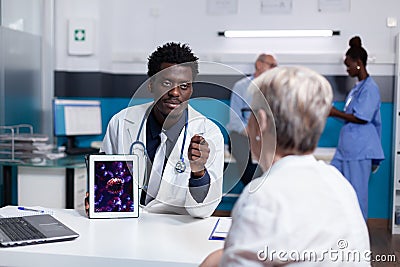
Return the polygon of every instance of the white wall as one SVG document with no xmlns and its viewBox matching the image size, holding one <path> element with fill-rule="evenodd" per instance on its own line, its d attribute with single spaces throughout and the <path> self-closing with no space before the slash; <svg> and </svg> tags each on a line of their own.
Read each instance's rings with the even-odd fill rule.
<svg viewBox="0 0 400 267">
<path fill-rule="evenodd" d="M 42 13 L 43 0 L 2 0 L 1 7 L 1 25 L 5 27 L 26 32 L 37 35 L 42 35 L 42 18 L 44 14 Z"/>
<path fill-rule="evenodd" d="M 370 56 L 369 71 L 377 75 L 394 75 L 395 38 L 400 28 L 387 28 L 386 23 L 387 16 L 399 19 L 400 0 L 351 0 L 350 12 L 340 12 L 324 13 L 318 12 L 318 0 L 293 0 L 292 14 L 274 15 L 260 14 L 260 0 L 238 0 L 238 13 L 233 15 L 207 15 L 207 1 L 183 0 L 150 0 L 146 1 L 134 0 L 103 1 L 99 0 L 55 0 L 55 11 L 56 69 L 71 71 L 100 71 L 120 73 L 146 73 L 146 57 L 158 46 L 168 41 L 177 41 L 188 43 L 201 60 L 222 62 L 236 67 L 245 72 L 251 72 L 253 60 L 259 52 L 271 52 L 277 55 L 281 64 L 300 64 L 307 65 L 325 74 L 346 74 L 342 62 L 343 55 L 348 47 L 348 40 L 355 35 L 360 35 Z M 217 36 L 217 32 L 228 29 L 304 29 L 332 29 L 341 31 L 341 35 L 327 38 L 277 38 L 229 39 Z M 95 20 L 95 43 L 94 54 L 90 56 L 67 56 L 67 19 L 88 18 Z"/>
</svg>

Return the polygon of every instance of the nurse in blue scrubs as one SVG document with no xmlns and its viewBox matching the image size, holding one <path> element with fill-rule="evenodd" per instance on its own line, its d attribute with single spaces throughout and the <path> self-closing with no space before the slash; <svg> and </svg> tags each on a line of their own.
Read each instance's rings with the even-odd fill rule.
<svg viewBox="0 0 400 267">
<path fill-rule="evenodd" d="M 380 161 L 384 159 L 383 150 L 381 144 L 381 120 L 380 109 L 381 103 L 379 89 L 373 78 L 370 77 L 366 69 L 368 55 L 366 51 L 362 46 L 360 37 L 356 36 L 349 41 L 350 47 L 346 53 L 344 63 L 347 67 L 347 71 L 350 77 L 358 77 L 358 82 L 349 93 L 346 99 L 344 111 L 340 111 L 333 107 L 330 112 L 330 116 L 336 117 L 344 120 L 344 124 L 341 130 L 337 149 L 331 164 L 339 170 L 353 186 L 357 194 L 358 199 L 365 221 L 368 217 L 368 184 L 371 171 L 378 166 Z"/>
</svg>

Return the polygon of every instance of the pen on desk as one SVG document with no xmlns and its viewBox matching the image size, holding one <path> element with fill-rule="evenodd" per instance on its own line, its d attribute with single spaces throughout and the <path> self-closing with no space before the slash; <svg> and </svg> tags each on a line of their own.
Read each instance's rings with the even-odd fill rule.
<svg viewBox="0 0 400 267">
<path fill-rule="evenodd" d="M 45 212 L 42 210 L 40 210 L 29 208 L 19 206 L 18 209 L 19 210 L 29 211 L 43 213 Z"/>
</svg>

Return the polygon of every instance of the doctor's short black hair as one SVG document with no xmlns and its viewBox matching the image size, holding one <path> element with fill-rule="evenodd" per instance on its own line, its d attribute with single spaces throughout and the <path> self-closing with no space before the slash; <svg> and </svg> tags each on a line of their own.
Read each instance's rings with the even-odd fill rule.
<svg viewBox="0 0 400 267">
<path fill-rule="evenodd" d="M 161 64 L 164 63 L 183 64 L 185 63 L 192 68 L 193 80 L 197 76 L 198 72 L 198 57 L 193 54 L 191 48 L 186 44 L 177 43 L 173 42 L 170 42 L 158 47 L 148 58 L 148 71 L 147 73 L 150 78 L 161 70 Z"/>
</svg>

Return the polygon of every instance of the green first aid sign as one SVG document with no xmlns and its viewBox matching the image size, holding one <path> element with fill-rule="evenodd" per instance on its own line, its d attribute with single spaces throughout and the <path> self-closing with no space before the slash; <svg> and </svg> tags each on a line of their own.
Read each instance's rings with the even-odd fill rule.
<svg viewBox="0 0 400 267">
<path fill-rule="evenodd" d="M 85 29 L 75 29 L 74 32 L 74 40 L 78 42 L 82 42 L 85 41 L 86 37 Z"/>
</svg>

